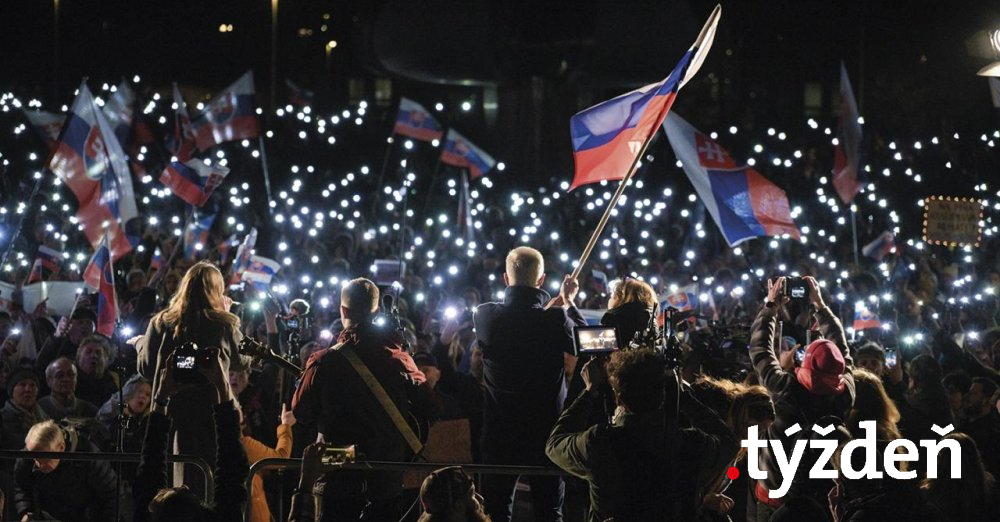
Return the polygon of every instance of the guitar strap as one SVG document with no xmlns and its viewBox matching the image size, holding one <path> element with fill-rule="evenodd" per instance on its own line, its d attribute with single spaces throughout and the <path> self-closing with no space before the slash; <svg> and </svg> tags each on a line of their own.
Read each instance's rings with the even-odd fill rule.
<svg viewBox="0 0 1000 522">
<path fill-rule="evenodd" d="M 393 423 L 400 433 L 415 456 L 420 455 L 424 447 L 412 429 L 405 420 L 395 404 L 388 395 L 381 384 L 354 351 L 343 343 L 331 348 L 342 353 L 364 382 L 389 416 Z"/>
</svg>

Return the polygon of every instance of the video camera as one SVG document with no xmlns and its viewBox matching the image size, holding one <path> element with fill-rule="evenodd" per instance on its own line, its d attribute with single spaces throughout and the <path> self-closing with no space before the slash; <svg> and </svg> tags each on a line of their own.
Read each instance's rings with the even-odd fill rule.
<svg viewBox="0 0 1000 522">
<path fill-rule="evenodd" d="M 200 383 L 207 382 L 206 378 L 197 370 L 200 368 L 205 368 L 212 363 L 213 359 L 218 357 L 217 351 L 210 349 L 203 349 L 193 342 L 186 342 L 174 349 L 174 370 L 173 375 L 175 380 L 179 383 Z"/>
</svg>

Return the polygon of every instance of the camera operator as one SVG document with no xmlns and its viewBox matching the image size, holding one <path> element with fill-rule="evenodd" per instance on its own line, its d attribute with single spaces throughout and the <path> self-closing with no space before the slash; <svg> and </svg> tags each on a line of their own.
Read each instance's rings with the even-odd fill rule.
<svg viewBox="0 0 1000 522">
<path fill-rule="evenodd" d="M 767 440 L 781 440 L 785 448 L 791 448 L 795 442 L 784 431 L 794 424 L 799 422 L 803 432 L 808 432 L 812 423 L 825 417 L 835 417 L 841 425 L 854 401 L 855 385 L 852 373 L 853 364 L 842 325 L 830 309 L 824 304 L 819 286 L 814 278 L 806 277 L 798 281 L 800 292 L 812 307 L 822 336 L 808 345 L 801 366 L 789 373 L 781 369 L 774 347 L 777 343 L 779 315 L 790 300 L 786 286 L 787 278 L 780 277 L 769 282 L 767 298 L 751 328 L 750 356 L 759 380 L 769 391 L 775 404 L 776 419 L 767 430 Z M 768 514 L 779 508 L 785 499 L 801 496 L 812 496 L 825 506 L 827 493 L 833 484 L 828 481 L 813 480 L 793 481 L 789 495 L 781 499 L 769 499 L 769 491 L 777 489 L 782 480 L 776 458 L 768 446 L 759 451 L 760 469 L 766 472 L 768 478 L 757 483 L 754 492 L 757 499 L 757 520 L 767 519 L 762 514 Z M 804 464 L 799 468 L 807 470 L 812 466 Z"/>
<path fill-rule="evenodd" d="M 379 307 L 379 290 L 372 281 L 358 277 L 342 288 L 340 311 L 345 327 L 339 336 L 337 346 L 317 353 L 309 360 L 293 400 L 293 411 L 300 424 L 318 427 L 320 441 L 336 446 L 356 445 L 359 453 L 374 461 L 403 461 L 408 457 L 408 445 L 401 431 L 350 358 L 357 358 L 378 383 L 403 418 L 428 419 L 432 414 L 429 388 L 410 355 L 401 349 L 397 332 L 390 328 L 380 328 L 372 323 Z M 396 520 L 400 517 L 399 500 L 402 493 L 402 472 L 329 472 L 315 488 L 322 497 L 322 521 L 356 520 L 363 515 L 374 520 Z"/>
<path fill-rule="evenodd" d="M 586 324 L 573 302 L 578 290 L 578 282 L 569 276 L 565 277 L 558 297 L 546 306 L 550 294 L 540 289 L 545 279 L 543 257 L 536 249 L 522 246 L 511 250 L 507 257 L 504 280 L 507 285 L 502 303 L 486 303 L 475 309 L 474 320 L 479 345 L 483 353 L 486 389 L 481 449 L 484 462 L 488 464 L 546 465 L 548 461 L 544 454 L 545 442 L 561 410 L 566 395 L 564 354 L 575 355 L 572 326 Z M 563 485 L 560 477 L 527 477 L 531 489 L 535 521 L 562 520 Z M 482 483 L 487 512 L 495 522 L 509 522 L 516 477 L 485 475 Z"/>
<path fill-rule="evenodd" d="M 739 441 L 714 411 L 702 404 L 687 391 L 680 393 L 680 410 L 691 422 L 691 428 L 677 430 L 675 405 L 671 402 L 665 406 L 665 386 L 676 387 L 676 381 L 666 377 L 663 359 L 653 349 L 640 348 L 616 352 L 611 357 L 606 370 L 602 359 L 592 359 L 580 371 L 587 388 L 561 416 L 549 436 L 545 452 L 558 467 L 590 483 L 590 522 L 597 522 L 611 519 L 625 521 L 695 520 L 697 511 L 710 480 L 733 459 L 739 448 Z M 610 382 L 614 397 L 622 412 L 610 426 L 588 422 L 592 410 L 604 403 L 600 391 L 606 381 Z"/>
<path fill-rule="evenodd" d="M 145 334 L 136 344 L 138 355 L 138 371 L 144 377 L 153 381 L 153 388 L 157 389 L 155 370 L 164 366 L 168 357 L 179 347 L 192 341 L 202 350 L 211 347 L 219 347 L 219 355 L 224 371 L 246 369 L 247 363 L 238 353 L 238 345 L 242 338 L 238 317 L 229 312 L 232 301 L 226 296 L 223 275 L 216 266 L 206 262 L 199 262 L 190 268 L 183 278 L 168 307 L 153 317 Z M 214 391 L 208 382 L 202 381 L 180 392 L 172 400 L 184 406 L 170 409 L 174 432 L 174 448 L 177 453 L 194 455 L 205 459 L 210 466 L 214 466 L 217 452 L 215 431 L 211 406 L 203 399 Z M 204 480 L 201 472 L 191 466 L 175 466 L 175 480 L 186 484 L 194 491 L 203 492 Z M 201 362 L 205 357 L 195 357 Z"/>
</svg>

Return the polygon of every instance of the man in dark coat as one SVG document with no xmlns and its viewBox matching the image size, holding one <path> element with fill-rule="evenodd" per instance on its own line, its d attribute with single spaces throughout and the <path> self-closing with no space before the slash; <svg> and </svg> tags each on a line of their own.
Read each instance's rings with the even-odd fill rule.
<svg viewBox="0 0 1000 522">
<path fill-rule="evenodd" d="M 578 290 L 578 282 L 569 276 L 564 279 L 559 297 L 550 302 L 549 294 L 540 289 L 545 279 L 543 257 L 538 251 L 528 247 L 519 247 L 508 253 L 504 280 L 507 285 L 502 303 L 484 303 L 475 310 L 474 321 L 478 342 L 483 354 L 486 391 L 481 451 L 484 463 L 511 465 L 548 465 L 545 448 L 549 434 L 559 415 L 566 396 L 564 356 L 575 356 L 573 326 L 587 324 L 573 303 Z M 558 521 L 562 519 L 563 486 L 560 477 L 527 477 L 531 488 L 535 521 Z M 516 476 L 487 476 L 483 478 L 483 492 L 487 512 L 495 522 L 507 522 L 510 518 Z"/>
</svg>

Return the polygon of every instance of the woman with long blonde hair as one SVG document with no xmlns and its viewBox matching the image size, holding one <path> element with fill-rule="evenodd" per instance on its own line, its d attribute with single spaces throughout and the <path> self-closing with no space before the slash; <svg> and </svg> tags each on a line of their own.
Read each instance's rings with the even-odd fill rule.
<svg viewBox="0 0 1000 522">
<path fill-rule="evenodd" d="M 167 308 L 155 315 L 150 322 L 146 333 L 136 344 L 138 355 L 138 371 L 145 378 L 153 381 L 153 390 L 157 389 L 156 377 L 159 369 L 179 345 L 189 342 L 195 343 L 200 351 L 215 347 L 225 371 L 247 369 L 249 363 L 237 353 L 242 336 L 239 318 L 228 311 L 233 301 L 225 295 L 225 282 L 221 271 L 210 263 L 202 261 L 191 267 L 183 277 Z M 174 449 L 177 453 L 194 455 L 205 459 L 213 469 L 216 458 L 216 437 L 211 403 L 202 399 L 215 391 L 212 385 L 206 382 L 200 382 L 174 394 L 170 403 L 182 403 L 183 407 L 169 409 L 175 434 Z M 195 468 L 175 465 L 175 483 L 183 482 L 196 492 L 204 491 L 203 477 Z M 162 399 L 154 396 L 153 401 Z"/>
</svg>

